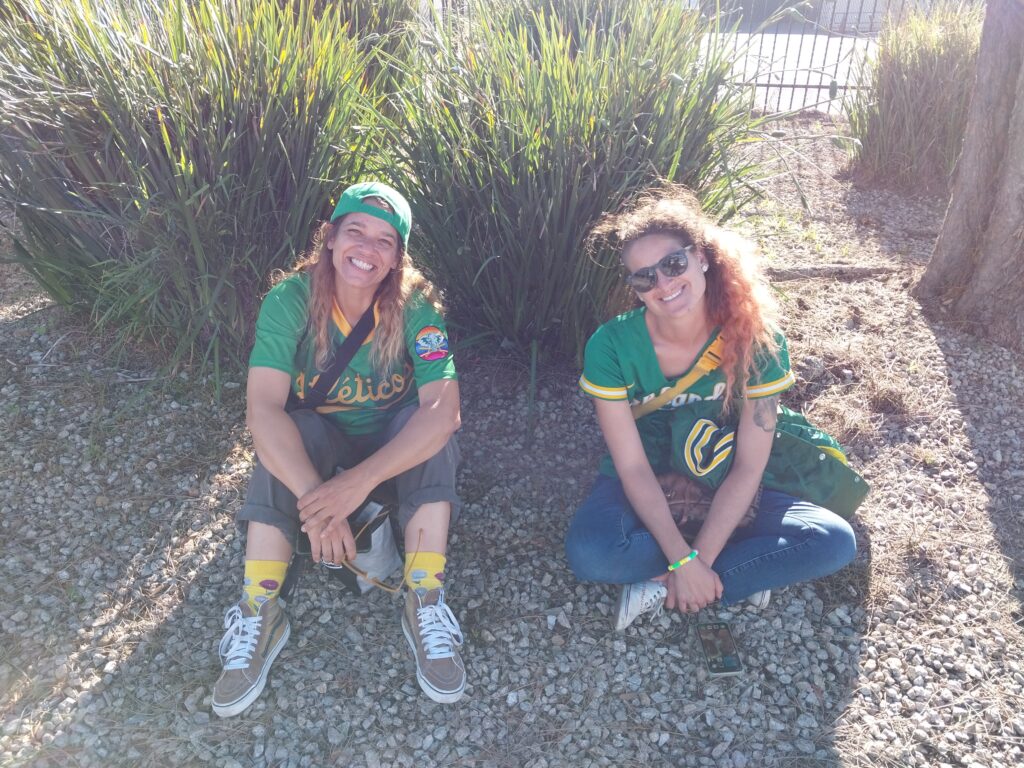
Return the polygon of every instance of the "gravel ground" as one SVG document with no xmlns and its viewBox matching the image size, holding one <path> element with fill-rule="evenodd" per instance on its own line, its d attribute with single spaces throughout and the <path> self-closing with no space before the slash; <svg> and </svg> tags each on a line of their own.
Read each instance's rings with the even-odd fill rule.
<svg viewBox="0 0 1024 768">
<path fill-rule="evenodd" d="M 1023 359 L 924 318 L 908 290 L 926 261 L 943 213 L 939 202 L 853 188 L 841 175 L 842 154 L 824 138 L 831 126 L 806 119 L 788 125 L 777 148 L 797 174 L 811 209 L 800 208 L 796 186 L 782 178 L 767 182 L 768 195 L 738 223 L 764 243 L 780 291 L 799 384 L 786 400 L 844 439 L 874 490 L 857 516 L 858 559 L 830 579 L 777 592 L 767 610 L 711 608 L 704 617 L 730 620 L 747 670 L 737 678 L 709 679 L 689 620 L 674 614 L 639 623 L 622 634 L 611 631 L 612 588 L 575 583 L 560 549 L 570 515 L 592 479 L 601 444 L 590 404 L 577 394 L 571 367 L 545 371 L 532 418 L 526 398 L 528 372 L 515 362 L 462 355 L 463 416 L 461 490 L 468 505 L 450 550 L 450 598 L 466 633 L 467 695 L 457 705 L 437 706 L 420 693 L 400 627 L 398 601 L 379 590 L 362 599 L 347 597 L 319 570 L 308 574 L 289 608 L 294 631 L 260 700 L 240 717 L 219 721 L 208 709 L 224 608 L 238 597 L 243 545 L 232 524 L 254 456 L 242 423 L 242 386 L 230 383 L 218 403 L 206 383 L 181 376 L 155 388 L 145 363 L 113 360 L 102 341 L 56 311 L 14 269 L 0 265 L 0 517 L 3 560 L 0 572 L 0 765 L 447 766 L 1013 766 L 1022 763 L 1024 674 L 1021 603 Z"/>
</svg>

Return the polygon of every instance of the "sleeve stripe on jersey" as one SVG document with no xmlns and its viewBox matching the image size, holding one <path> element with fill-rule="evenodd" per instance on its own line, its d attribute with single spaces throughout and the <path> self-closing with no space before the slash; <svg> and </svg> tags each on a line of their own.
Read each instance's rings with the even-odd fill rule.
<svg viewBox="0 0 1024 768">
<path fill-rule="evenodd" d="M 784 377 L 772 382 L 764 382 L 754 386 L 748 387 L 747 393 L 747 397 L 753 399 L 767 397 L 780 393 L 791 387 L 795 382 L 795 376 L 792 371 L 787 371 Z"/>
<path fill-rule="evenodd" d="M 594 384 L 585 378 L 585 376 L 581 376 L 579 380 L 579 385 L 584 392 L 593 397 L 606 400 L 623 400 L 627 399 L 627 387 L 615 387 L 617 388 L 602 387 Z"/>
</svg>

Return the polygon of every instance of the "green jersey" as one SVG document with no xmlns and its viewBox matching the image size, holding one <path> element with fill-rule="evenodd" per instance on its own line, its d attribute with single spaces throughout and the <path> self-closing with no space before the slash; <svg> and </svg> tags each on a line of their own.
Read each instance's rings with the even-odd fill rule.
<svg viewBox="0 0 1024 768">
<path fill-rule="evenodd" d="M 414 294 L 404 309 L 405 354 L 387 375 L 382 376 L 372 366 L 370 357 L 375 331 L 370 333 L 338 380 L 329 390 L 324 404 L 316 409 L 351 435 L 371 434 L 383 429 L 397 410 L 417 400 L 418 388 L 431 381 L 457 378 L 443 318 L 420 294 Z M 249 367 L 268 367 L 287 372 L 292 377 L 292 389 L 301 399 L 307 386 L 313 386 L 321 372 L 315 361 L 315 338 L 308 326 L 310 290 L 309 274 L 299 273 L 279 282 L 264 298 L 256 325 L 256 339 L 249 361 Z M 335 303 L 331 327 L 332 342 L 336 349 L 351 331 L 351 326 Z"/>
<path fill-rule="evenodd" d="M 661 371 L 645 321 L 646 307 L 639 307 L 615 318 L 597 329 L 586 345 L 583 373 L 579 381 L 581 389 L 589 396 L 605 400 L 626 400 L 631 406 L 655 398 L 663 391 L 672 387 L 693 368 L 681 372 L 679 376 L 668 378 Z M 668 471 L 671 451 L 670 418 L 673 410 L 694 402 L 706 400 L 723 400 L 726 396 L 726 377 L 723 370 L 716 368 L 695 381 L 690 387 L 657 410 L 640 418 L 636 423 L 649 462 L 656 474 Z M 788 350 L 784 336 L 779 332 L 776 336 L 779 348 L 777 357 L 767 353 L 756 356 L 754 373 L 747 382 L 746 397 L 753 399 L 777 395 L 793 385 L 795 378 L 789 367 Z M 616 474 L 609 454 L 602 459 L 600 472 L 612 476 Z M 720 333 L 716 327 L 696 357 L 695 362 Z"/>
</svg>

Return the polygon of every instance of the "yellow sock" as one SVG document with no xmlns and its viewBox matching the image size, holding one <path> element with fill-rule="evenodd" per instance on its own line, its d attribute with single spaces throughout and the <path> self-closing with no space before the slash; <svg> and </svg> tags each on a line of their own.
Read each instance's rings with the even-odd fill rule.
<svg viewBox="0 0 1024 768">
<path fill-rule="evenodd" d="M 288 564 L 287 562 L 263 560 L 246 560 L 244 570 L 244 587 L 243 596 L 254 613 L 258 611 L 260 606 L 267 601 L 277 597 L 283 583 Z"/>
<path fill-rule="evenodd" d="M 423 592 L 442 587 L 444 582 L 444 571 L 446 563 L 445 555 L 433 552 L 406 553 L 405 580 L 410 589 Z"/>
</svg>

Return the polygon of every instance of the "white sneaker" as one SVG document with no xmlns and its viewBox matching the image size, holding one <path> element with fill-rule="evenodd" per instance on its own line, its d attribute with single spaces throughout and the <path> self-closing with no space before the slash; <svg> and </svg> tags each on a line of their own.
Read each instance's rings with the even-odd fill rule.
<svg viewBox="0 0 1024 768">
<path fill-rule="evenodd" d="M 771 590 L 766 590 L 756 592 L 748 596 L 746 600 L 750 605 L 758 609 L 765 609 L 769 604 L 771 596 Z"/>
<path fill-rule="evenodd" d="M 667 596 L 667 589 L 663 583 L 654 581 L 644 581 L 635 583 L 623 585 L 616 614 L 615 631 L 622 631 L 632 624 L 642 614 L 653 611 L 654 617 L 659 614 Z"/>
</svg>

